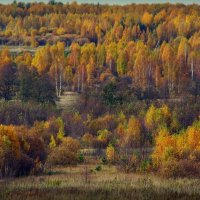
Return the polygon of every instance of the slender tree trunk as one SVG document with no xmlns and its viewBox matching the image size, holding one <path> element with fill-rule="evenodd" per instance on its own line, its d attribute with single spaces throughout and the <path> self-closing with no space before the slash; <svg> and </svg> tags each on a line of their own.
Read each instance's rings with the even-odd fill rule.
<svg viewBox="0 0 200 200">
<path fill-rule="evenodd" d="M 194 62 L 192 58 L 191 67 L 191 79 L 193 82 L 194 78 Z"/>
<path fill-rule="evenodd" d="M 60 73 L 59 80 L 59 96 L 61 96 L 62 86 L 62 75 Z"/>
<path fill-rule="evenodd" d="M 180 88 L 181 80 L 182 68 L 181 59 L 179 64 L 180 66 L 180 68 L 178 74 L 178 94 L 180 94 Z"/>
<path fill-rule="evenodd" d="M 56 93 L 57 97 L 59 97 L 58 84 L 58 78 L 57 67 L 55 67 L 55 81 Z"/>
<path fill-rule="evenodd" d="M 148 96 L 150 93 L 150 84 L 151 80 L 150 82 L 151 76 L 151 66 L 152 65 L 148 66 L 148 78 L 147 82 L 148 86 Z"/>
<path fill-rule="evenodd" d="M 167 69 L 168 73 L 167 71 L 168 75 L 166 76 L 168 76 L 167 80 L 168 88 L 168 92 L 169 96 L 171 92 L 170 89 L 170 80 L 169 67 L 169 63 L 168 66 L 168 71 Z"/>
<path fill-rule="evenodd" d="M 187 46 L 185 44 L 185 65 L 187 65 Z"/>
<path fill-rule="evenodd" d="M 59 90 L 59 96 L 61 96 L 62 90 L 62 66 L 60 64 L 60 74 L 59 79 L 60 77 L 59 83 L 60 81 Z"/>
<path fill-rule="evenodd" d="M 112 73 L 112 58 L 110 61 L 110 70 Z"/>
<path fill-rule="evenodd" d="M 156 66 L 156 79 L 155 77 L 156 81 L 155 79 L 156 83 L 156 91 L 158 88 L 158 75 L 157 64 Z"/>
<path fill-rule="evenodd" d="M 77 78 L 78 84 L 78 92 L 80 92 L 80 73 L 78 71 L 78 80 Z"/>
<path fill-rule="evenodd" d="M 81 92 L 84 92 L 84 68 L 82 66 L 82 85 Z"/>
</svg>

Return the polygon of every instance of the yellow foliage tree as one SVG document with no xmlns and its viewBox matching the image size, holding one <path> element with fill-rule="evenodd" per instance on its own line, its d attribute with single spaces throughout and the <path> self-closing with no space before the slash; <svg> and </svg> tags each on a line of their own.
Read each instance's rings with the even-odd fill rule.
<svg viewBox="0 0 200 200">
<path fill-rule="evenodd" d="M 152 23 L 153 19 L 153 15 L 147 12 L 146 11 L 143 15 L 141 20 L 143 24 L 147 25 L 148 26 Z"/>
<path fill-rule="evenodd" d="M 115 151 L 114 147 L 110 144 L 109 145 L 106 149 L 106 154 L 107 160 L 111 163 L 113 163 L 115 160 Z"/>
<path fill-rule="evenodd" d="M 51 62 L 50 47 L 51 46 L 47 45 L 46 46 L 39 48 L 36 52 L 34 57 L 32 61 L 32 66 L 36 68 L 39 74 L 43 74 L 49 71 L 51 64 Z"/>
<path fill-rule="evenodd" d="M 142 136 L 142 128 L 141 124 L 139 120 L 133 116 L 129 119 L 127 129 L 126 136 L 127 144 L 128 142 L 131 146 L 133 145 L 137 147 L 140 147 L 141 146 Z"/>
</svg>

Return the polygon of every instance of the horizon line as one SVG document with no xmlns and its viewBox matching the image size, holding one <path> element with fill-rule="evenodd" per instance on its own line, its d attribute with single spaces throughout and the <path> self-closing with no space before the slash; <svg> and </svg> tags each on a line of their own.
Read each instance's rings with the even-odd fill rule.
<svg viewBox="0 0 200 200">
<path fill-rule="evenodd" d="M 98 1 L 99 2 L 83 2 L 73 1 L 74 0 L 66 2 L 60 1 L 54 1 L 58 3 L 63 3 L 63 5 L 71 4 L 75 2 L 79 5 L 85 5 L 83 4 L 94 5 L 99 5 L 97 4 L 104 6 L 104 5 L 113 6 L 120 6 L 137 5 L 166 5 L 164 4 L 171 5 L 183 5 L 187 6 L 194 5 L 200 5 L 200 2 L 187 2 L 189 3 L 181 2 L 145 2 L 139 3 L 141 2 L 137 2 L 121 3 L 123 4 L 117 3 L 102 3 Z M 32 1 L 15 1 L 18 3 L 32 3 L 30 4 L 39 3 L 48 4 L 48 2 L 40 0 L 34 0 Z M 14 0 L 13 2 L 1 2 L 0 0 L 0 5 L 9 5 L 13 4 Z"/>
</svg>

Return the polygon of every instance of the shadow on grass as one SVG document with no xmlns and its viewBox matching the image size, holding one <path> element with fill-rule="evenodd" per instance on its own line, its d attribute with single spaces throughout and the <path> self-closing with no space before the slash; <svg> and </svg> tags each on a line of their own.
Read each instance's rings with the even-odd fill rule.
<svg viewBox="0 0 200 200">
<path fill-rule="evenodd" d="M 60 175 L 65 175 L 69 173 L 62 171 L 46 171 L 46 173 L 45 171 L 43 175 L 46 176 Z"/>
<path fill-rule="evenodd" d="M 89 200 L 105 200 L 103 199 L 110 200 L 132 200 L 130 199 L 139 200 L 170 200 L 174 199 L 189 200 L 196 200 L 200 199 L 200 195 L 189 195 L 184 193 L 180 193 L 174 192 L 164 189 L 157 191 L 153 188 L 132 189 L 130 188 L 126 189 L 108 188 L 102 188 L 96 189 L 84 187 L 82 188 L 66 187 L 68 188 L 61 188 L 41 189 L 19 190 L 8 192 L 10 191 L 2 191 L 0 197 L 1 200 L 58 200 L 80 200 L 84 199 Z"/>
</svg>

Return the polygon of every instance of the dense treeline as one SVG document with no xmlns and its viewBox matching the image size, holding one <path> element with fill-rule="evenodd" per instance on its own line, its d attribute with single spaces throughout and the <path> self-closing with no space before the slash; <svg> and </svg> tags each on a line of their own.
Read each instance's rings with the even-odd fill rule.
<svg viewBox="0 0 200 200">
<path fill-rule="evenodd" d="M 26 62 L 30 61 L 29 55 L 25 54 L 16 58 L 16 60 L 10 55 L 9 51 L 5 47 L 2 51 L 0 55 L 0 97 L 6 100 L 10 100 L 14 98 L 20 99 L 24 101 L 31 100 L 37 101 L 43 103 L 54 103 L 56 97 L 55 93 L 55 89 L 53 84 L 48 74 L 40 75 L 35 69 L 30 67 Z"/>
<path fill-rule="evenodd" d="M 180 4 L 174 5 L 168 4 L 115 6 L 71 3 L 66 5 L 51 0 L 49 4 L 37 3 L 13 3 L 9 5 L 0 5 L 0 40 L 2 44 L 23 45 L 33 46 L 29 51 L 20 51 L 13 54 L 5 46 L 0 53 L 0 98 L 2 98 L 0 109 L 0 173 L 1 177 L 35 174 L 42 172 L 44 168 L 53 165 L 67 165 L 85 162 L 92 162 L 84 153 L 87 148 L 97 150 L 97 162 L 103 164 L 114 164 L 121 170 L 126 172 L 147 171 L 156 171 L 167 176 L 200 176 L 200 136 L 199 118 L 200 104 L 199 100 L 200 90 L 200 6 L 196 5 L 187 6 Z M 55 103 L 65 91 L 73 91 L 81 93 L 79 104 L 75 106 L 73 112 L 57 109 Z"/>
<path fill-rule="evenodd" d="M 198 114 L 192 117 L 191 112 L 196 112 L 194 107 L 190 113 L 185 114 L 186 110 L 182 110 L 181 105 L 169 105 L 157 103 L 156 105 L 145 106 L 145 104 L 141 105 L 137 104 L 137 112 L 133 111 L 128 113 L 120 112 L 95 116 L 88 112 L 60 113 L 61 117 L 46 114 L 46 119 L 36 118 L 35 124 L 28 124 L 28 119 L 20 111 L 13 113 L 8 110 L 6 114 L 8 119 L 13 116 L 12 121 L 7 121 L 7 124 L 11 124 L 15 122 L 16 125 L 0 125 L 0 154 L 1 158 L 0 167 L 0 173 L 1 177 L 14 176 L 18 176 L 41 173 L 53 165 L 72 165 L 84 162 L 85 163 L 114 164 L 121 170 L 125 172 L 142 172 L 157 171 L 163 175 L 168 176 L 200 176 L 199 166 L 200 162 L 199 151 L 199 137 L 200 131 Z M 93 149 L 95 155 L 95 162 L 88 156 L 87 149 Z M 16 119 L 20 113 L 22 119 L 27 120 L 26 123 L 21 122 Z M 30 111 L 31 105 L 25 105 L 29 110 L 29 115 L 34 115 L 34 110 Z M 191 119 L 187 119 L 188 115 Z"/>
<path fill-rule="evenodd" d="M 81 5 L 75 3 L 63 5 L 58 3 L 51 3 L 47 5 L 42 3 L 25 4 L 23 3 L 14 3 L 10 5 L 1 5 L 1 38 L 2 42 L 16 41 L 20 43 L 36 46 L 40 44 L 46 44 L 46 46 L 38 50 L 32 61 L 30 59 L 28 64 L 34 66 L 41 75 L 47 72 L 56 74 L 53 79 L 57 88 L 57 95 L 60 96 L 60 85 L 64 83 L 71 87 L 75 87 L 77 91 L 82 91 L 89 86 L 98 85 L 99 81 L 112 78 L 120 77 L 129 77 L 132 81 L 131 87 L 138 92 L 142 96 L 150 98 L 157 97 L 172 97 L 188 94 L 199 95 L 200 90 L 199 81 L 200 77 L 199 34 L 200 26 L 199 5 L 194 5 L 190 6 L 165 4 L 159 5 L 140 5 L 118 6 L 96 5 L 85 4 Z M 52 44 L 59 41 L 64 42 L 66 46 L 72 44 L 65 52 L 63 57 L 63 47 L 61 44 L 51 48 L 48 44 Z M 54 55 L 56 50 L 58 55 Z"/>
</svg>

